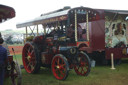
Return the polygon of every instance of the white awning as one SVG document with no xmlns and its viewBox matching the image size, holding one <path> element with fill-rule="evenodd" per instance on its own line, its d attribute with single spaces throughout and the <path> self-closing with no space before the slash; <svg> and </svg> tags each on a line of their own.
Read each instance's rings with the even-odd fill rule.
<svg viewBox="0 0 128 85">
<path fill-rule="evenodd" d="M 46 20 L 51 18 L 63 16 L 68 14 L 69 9 L 67 10 L 62 11 L 49 14 L 46 14 L 36 18 L 22 23 L 19 23 L 15 26 L 18 28 L 22 28 L 23 27 L 35 25 L 41 24 L 45 23 L 42 21 L 46 21 Z"/>
</svg>

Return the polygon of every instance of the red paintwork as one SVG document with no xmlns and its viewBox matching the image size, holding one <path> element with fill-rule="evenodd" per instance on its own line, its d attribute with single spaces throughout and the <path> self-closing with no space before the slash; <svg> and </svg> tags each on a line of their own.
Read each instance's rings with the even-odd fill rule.
<svg viewBox="0 0 128 85">
<path fill-rule="evenodd" d="M 89 44 L 91 44 L 87 41 L 83 42 L 77 42 L 77 46 L 78 48 L 85 47 L 89 47 Z"/>
<path fill-rule="evenodd" d="M 34 71 L 36 63 L 36 59 L 35 55 L 34 50 L 31 44 L 28 43 L 27 42 L 23 48 L 22 55 L 22 59 L 25 70 L 29 73 L 32 73 Z M 34 68 L 31 67 L 32 65 L 33 67 Z"/>
<path fill-rule="evenodd" d="M 105 29 L 104 31 L 105 26 L 104 22 L 106 21 L 103 20 L 97 20 L 99 21 L 95 21 L 89 22 L 89 35 L 90 43 L 90 47 L 92 50 L 93 51 L 103 51 L 105 48 Z"/>
<path fill-rule="evenodd" d="M 7 64 L 8 64 L 8 61 L 10 65 L 13 61 L 13 56 L 12 55 L 8 55 L 8 58 L 6 62 L 4 63 Z M 9 73 L 5 73 L 5 78 L 9 77 L 11 75 Z"/>
<path fill-rule="evenodd" d="M 46 42 L 48 46 L 53 46 L 53 38 L 52 37 L 48 37 L 45 42 Z"/>
<path fill-rule="evenodd" d="M 67 46 L 76 46 L 76 43 L 68 43 Z"/>
<path fill-rule="evenodd" d="M 101 52 L 104 51 L 106 52 L 106 56 L 105 54 L 106 59 L 110 59 L 111 57 L 111 53 L 115 54 L 114 55 L 114 59 L 127 58 L 128 58 L 128 54 L 126 55 L 122 54 L 122 49 L 124 48 L 106 48 L 105 45 L 105 14 L 103 10 L 96 10 L 100 13 L 99 16 L 96 16 L 96 19 L 90 20 L 89 23 L 89 46 L 85 47 L 82 47 L 78 50 L 81 50 L 85 51 L 89 53 L 93 53 L 95 51 Z"/>
<path fill-rule="evenodd" d="M 54 55 L 52 54 L 47 53 L 49 52 L 42 52 L 41 58 L 42 64 L 51 64 L 52 60 Z"/>
<path fill-rule="evenodd" d="M 81 54 L 78 55 L 78 56 L 80 63 L 80 65 L 74 65 L 74 69 L 77 74 L 83 76 L 85 76 L 89 69 L 88 65 L 88 61 L 87 63 L 86 60 L 85 55 Z"/>
<path fill-rule="evenodd" d="M 63 15 L 65 16 L 54 17 L 49 19 L 44 20 L 42 23 L 42 24 L 47 23 L 59 21 L 66 20 L 67 19 L 67 15 Z"/>
<path fill-rule="evenodd" d="M 4 63 L 7 64 L 8 64 L 8 61 L 10 65 L 13 61 L 13 56 L 12 55 L 8 55 L 8 58 L 6 62 Z M 5 78 L 9 77 L 10 76 L 9 73 L 5 73 Z"/>
<path fill-rule="evenodd" d="M 63 34 L 67 34 L 63 36 L 64 38 L 64 42 L 61 41 L 62 35 L 61 37 L 60 34 L 62 32 L 58 33 L 57 31 L 50 32 L 50 33 L 43 36 L 38 36 L 32 41 L 35 43 L 42 53 L 41 54 L 41 62 L 42 66 L 51 64 L 52 70 L 53 73 L 56 78 L 61 80 L 64 79 L 65 75 L 67 75 L 65 70 L 66 68 L 66 63 L 64 58 L 67 58 L 68 60 L 68 62 L 74 63 L 69 66 L 70 68 L 74 67 L 71 65 L 75 64 L 74 68 L 76 73 L 79 75 L 86 75 L 86 73 L 89 73 L 90 69 L 90 64 L 89 59 L 84 59 L 85 55 L 77 55 L 78 59 L 79 64 L 75 61 L 71 61 L 68 57 L 70 56 L 69 51 L 71 50 L 72 52 L 72 49 L 68 48 L 66 53 L 64 49 L 62 53 L 64 55 L 66 55 L 67 56 L 63 58 L 63 56 L 57 55 L 56 57 L 56 54 L 61 54 L 61 51 L 59 51 L 59 47 L 63 46 L 68 47 L 79 47 L 77 48 L 81 51 L 84 51 L 91 54 L 89 55 L 92 57 L 93 57 L 93 53 L 96 58 L 98 55 L 98 59 L 100 58 L 99 56 L 100 52 L 103 56 L 104 54 L 104 50 L 106 53 L 106 59 L 110 59 L 112 52 L 114 55 L 114 59 L 120 59 L 118 58 L 128 57 L 128 54 L 124 54 L 126 53 L 126 51 L 123 55 L 122 50 L 124 48 L 106 48 L 105 45 L 105 15 L 104 10 L 98 10 L 80 7 L 80 8 L 75 8 L 70 10 L 69 12 L 69 16 L 66 15 L 62 16 L 58 16 L 47 19 L 40 21 L 40 24 L 42 21 L 43 26 L 54 27 L 56 21 L 60 22 L 61 21 L 68 20 L 69 17 L 69 22 L 67 27 L 65 24 L 66 32 Z M 72 14 L 78 9 L 78 10 L 80 9 L 84 11 L 88 11 L 89 17 L 88 19 L 89 21 L 86 25 L 88 24 L 89 29 L 88 30 L 85 28 L 83 29 L 85 33 L 81 33 L 86 35 L 86 30 L 87 32 L 87 35 L 89 31 L 89 35 L 85 37 L 81 41 L 80 37 L 80 33 L 79 32 L 78 38 L 78 42 L 75 42 L 74 35 L 73 37 L 68 35 L 68 33 L 73 34 L 67 29 L 71 29 L 70 28 L 70 25 L 74 25 L 71 23 L 74 23 L 74 17 L 72 17 Z M 29 64 L 33 63 L 33 67 L 34 67 L 40 63 L 34 63 L 35 60 L 36 62 L 35 54 L 28 50 L 30 49 L 28 48 L 33 48 L 31 49 L 32 51 L 34 46 L 32 46 L 28 44 L 29 45 L 25 45 L 23 51 L 23 63 L 25 68 L 28 73 L 32 73 L 33 71 L 29 65 Z M 83 23 L 87 20 L 84 20 L 87 17 L 78 17 L 81 15 L 78 15 L 77 22 L 78 20 L 77 24 L 75 21 L 76 26 L 79 26 L 78 23 Z M 56 37 L 54 36 L 55 32 L 57 33 Z M 72 56 L 75 56 L 71 54 L 71 59 L 73 59 Z M 34 21 L 38 23 L 39 25 L 39 21 Z M 89 36 L 89 41 L 88 39 L 84 39 L 87 38 L 88 38 L 88 37 Z M 64 24 L 62 23 L 64 22 L 60 23 L 58 24 Z M 27 57 L 30 57 L 28 60 Z M 83 13 L 85 12 L 81 12 L 79 13 Z M 40 57 L 40 54 L 39 56 L 36 57 Z M 80 19 L 83 18 L 85 18 L 84 19 Z M 55 23 L 51 23 L 54 22 L 55 22 Z M 80 51 L 75 51 L 78 52 Z M 65 67 L 62 66 L 64 65 Z M 80 68 L 81 70 L 78 69 Z M 73 28 L 72 26 L 71 28 Z M 74 34 L 76 34 L 75 32 Z M 85 67 L 85 71 L 84 69 Z M 74 33 L 74 30 L 73 31 Z M 66 54 L 67 53 L 69 54 Z M 103 57 L 104 59 L 104 56 Z M 68 65 L 67 66 L 68 68 Z"/>
<path fill-rule="evenodd" d="M 42 44 L 45 43 L 41 41 L 43 41 L 43 36 L 42 35 L 40 36 L 36 36 L 33 40 L 33 42 L 38 44 Z"/>
<path fill-rule="evenodd" d="M 64 79 L 67 74 L 66 72 L 67 68 L 66 70 L 66 64 L 62 58 L 58 55 L 59 56 L 54 57 L 53 62 L 52 60 L 52 64 L 51 67 L 52 65 L 52 70 L 53 74 L 55 77 L 56 78 L 60 80 Z"/>
<path fill-rule="evenodd" d="M 86 42 L 84 43 L 88 46 L 86 47 L 81 47 L 80 50 L 87 51 L 85 52 L 92 53 L 94 51 L 105 51 L 105 22 L 102 18 L 102 20 L 100 20 L 89 22 L 89 42 Z"/>
<path fill-rule="evenodd" d="M 114 60 L 115 59 L 126 58 L 128 58 L 128 54 L 126 54 L 126 55 L 122 53 L 122 52 L 124 48 L 107 48 L 105 49 L 106 55 L 106 59 L 111 59 L 111 53 L 113 53 Z"/>
<path fill-rule="evenodd" d="M 8 55 L 8 61 L 11 63 L 13 60 L 13 56 L 12 55 Z"/>
</svg>

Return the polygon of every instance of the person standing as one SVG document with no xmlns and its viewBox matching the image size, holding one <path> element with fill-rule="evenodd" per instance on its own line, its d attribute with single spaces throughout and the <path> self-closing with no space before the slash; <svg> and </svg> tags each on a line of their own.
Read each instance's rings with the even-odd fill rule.
<svg viewBox="0 0 128 85">
<path fill-rule="evenodd" d="M 4 41 L 2 45 L 5 49 L 6 47 L 7 53 L 9 56 L 10 54 L 9 49 L 7 44 L 6 44 Z M 1 31 L 0 33 L 0 37 L 2 38 Z"/>
<path fill-rule="evenodd" d="M 5 62 L 7 58 L 7 52 L 6 47 L 5 49 L 2 45 L 4 41 L 3 38 L 0 37 L 0 85 L 3 85 L 4 77 L 4 72 Z"/>
</svg>

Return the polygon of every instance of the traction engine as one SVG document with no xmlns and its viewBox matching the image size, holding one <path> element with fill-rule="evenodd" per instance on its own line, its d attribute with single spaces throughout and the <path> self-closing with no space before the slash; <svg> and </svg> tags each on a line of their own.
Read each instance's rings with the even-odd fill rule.
<svg viewBox="0 0 128 85">
<path fill-rule="evenodd" d="M 53 74 L 55 78 L 61 80 L 65 80 L 67 77 L 70 69 L 74 69 L 77 75 L 86 76 L 89 74 L 90 70 L 90 60 L 85 49 L 88 48 L 89 48 L 89 34 L 88 23 L 89 21 L 88 16 L 87 9 L 83 7 L 77 7 L 79 8 L 69 9 L 71 8 L 67 9 L 57 10 L 57 11 L 46 14 L 43 14 L 39 17 L 35 19 L 28 22 L 22 23 L 17 24 L 17 28 L 26 27 L 26 42 L 23 48 L 22 54 L 22 58 L 25 70 L 29 73 L 37 73 L 39 70 L 41 66 L 51 68 Z M 43 33 L 39 35 L 38 31 L 38 25 L 42 25 L 43 27 Z M 28 26 L 31 30 L 33 32 L 29 34 L 32 35 L 33 33 L 34 37 L 30 36 L 28 37 L 27 28 Z M 34 34 L 34 33 L 33 30 L 36 26 L 37 28 L 37 33 Z M 34 35 L 38 35 L 39 36 L 36 36 Z M 33 26 L 34 28 L 32 29 Z"/>
</svg>

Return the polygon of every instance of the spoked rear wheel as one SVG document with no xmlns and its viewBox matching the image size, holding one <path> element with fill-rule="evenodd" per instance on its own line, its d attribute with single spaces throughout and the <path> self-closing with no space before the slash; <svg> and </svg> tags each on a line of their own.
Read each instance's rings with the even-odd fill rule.
<svg viewBox="0 0 128 85">
<path fill-rule="evenodd" d="M 21 70 L 19 65 L 18 64 L 18 63 L 13 62 L 11 70 L 11 75 L 10 73 L 11 77 L 12 85 L 21 85 L 22 79 Z"/>
<path fill-rule="evenodd" d="M 63 55 L 59 54 L 58 54 L 56 55 L 55 55 L 52 61 L 52 71 L 55 78 L 59 80 L 65 80 L 67 77 L 68 76 L 69 68 L 67 60 Z"/>
<path fill-rule="evenodd" d="M 23 49 L 22 56 L 23 63 L 25 70 L 29 73 L 37 73 L 38 72 L 40 68 L 40 64 L 37 58 L 40 57 L 35 55 L 36 53 L 35 54 L 36 50 L 35 52 L 33 45 L 30 43 L 26 43 Z"/>
<path fill-rule="evenodd" d="M 82 52 L 80 52 L 77 57 L 77 62 L 74 67 L 75 72 L 79 75 L 83 76 L 87 76 L 89 74 L 91 66 L 90 60 L 86 53 Z"/>
</svg>

